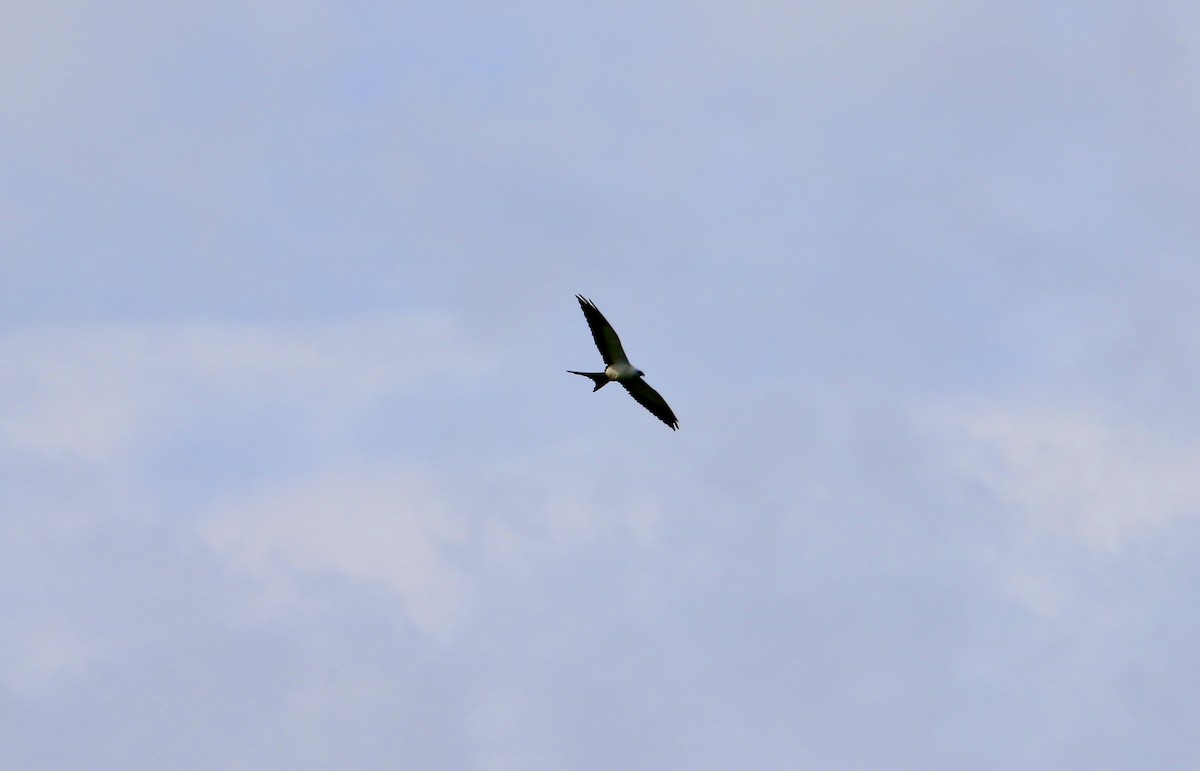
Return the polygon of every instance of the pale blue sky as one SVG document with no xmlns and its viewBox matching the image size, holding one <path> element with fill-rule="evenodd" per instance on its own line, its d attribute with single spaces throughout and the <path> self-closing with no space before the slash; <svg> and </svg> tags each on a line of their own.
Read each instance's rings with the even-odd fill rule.
<svg viewBox="0 0 1200 771">
<path fill-rule="evenodd" d="M 1200 749 L 1200 259 L 1200 10 L 1181 2 L 515 3 L 14 3 L 0 26 L 0 673 L 0 769 L 964 769 L 1187 769 Z M 682 422 L 674 434 L 623 394 L 565 374 L 600 362 L 573 294 L 594 298 Z"/>
</svg>

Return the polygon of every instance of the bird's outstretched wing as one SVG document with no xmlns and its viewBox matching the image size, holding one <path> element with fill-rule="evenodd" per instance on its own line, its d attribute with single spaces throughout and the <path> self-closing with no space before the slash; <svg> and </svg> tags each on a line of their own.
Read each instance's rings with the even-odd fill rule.
<svg viewBox="0 0 1200 771">
<path fill-rule="evenodd" d="M 594 304 L 580 295 L 576 295 L 577 299 L 588 323 L 596 345 L 606 365 L 628 363 L 620 341 L 614 330 Z"/>
<path fill-rule="evenodd" d="M 659 393 L 645 382 L 641 377 L 621 382 L 621 384 L 636 401 L 674 430 L 678 428 L 678 420 L 667 403 Z"/>
</svg>

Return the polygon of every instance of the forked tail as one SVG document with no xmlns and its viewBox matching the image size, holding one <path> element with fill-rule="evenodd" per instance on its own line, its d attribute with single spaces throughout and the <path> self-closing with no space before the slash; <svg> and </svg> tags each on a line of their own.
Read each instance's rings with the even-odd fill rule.
<svg viewBox="0 0 1200 771">
<path fill-rule="evenodd" d="M 570 373 L 586 377 L 592 380 L 595 384 L 593 392 L 597 391 L 610 381 L 604 372 L 597 373 L 581 372 L 573 371 L 567 371 Z"/>
</svg>

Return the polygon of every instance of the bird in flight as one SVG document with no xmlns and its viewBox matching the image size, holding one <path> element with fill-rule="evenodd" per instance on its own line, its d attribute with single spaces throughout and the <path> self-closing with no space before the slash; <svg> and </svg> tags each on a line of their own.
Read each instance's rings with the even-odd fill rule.
<svg viewBox="0 0 1200 771">
<path fill-rule="evenodd" d="M 644 373 L 628 361 L 616 332 L 593 303 L 580 295 L 575 295 L 589 326 L 596 345 L 606 366 L 603 372 L 567 372 L 590 378 L 595 384 L 593 393 L 611 381 L 619 382 L 637 402 L 674 430 L 678 429 L 678 420 L 662 396 L 643 380 Z"/>
</svg>

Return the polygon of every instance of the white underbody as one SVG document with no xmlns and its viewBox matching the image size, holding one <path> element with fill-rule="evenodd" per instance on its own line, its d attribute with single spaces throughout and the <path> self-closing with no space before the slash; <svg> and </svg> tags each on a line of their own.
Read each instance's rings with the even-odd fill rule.
<svg viewBox="0 0 1200 771">
<path fill-rule="evenodd" d="M 643 374 L 633 366 L 627 362 L 621 362 L 608 365 L 603 372 L 610 381 L 625 381 L 635 379 Z"/>
</svg>

